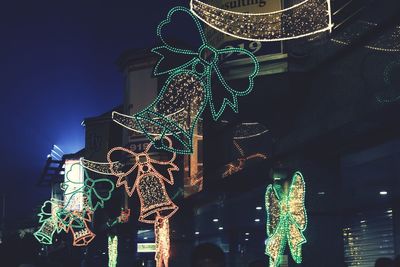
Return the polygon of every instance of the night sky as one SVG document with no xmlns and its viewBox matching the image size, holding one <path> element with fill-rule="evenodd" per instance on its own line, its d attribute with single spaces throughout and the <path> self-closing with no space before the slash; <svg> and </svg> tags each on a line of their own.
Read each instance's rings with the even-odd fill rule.
<svg viewBox="0 0 400 267">
<path fill-rule="evenodd" d="M 50 188 L 40 188 L 35 185 L 45 164 L 46 157 L 55 143 L 67 153 L 75 152 L 84 147 L 84 128 L 80 125 L 84 118 L 99 115 L 122 103 L 123 79 L 115 64 L 117 57 L 124 51 L 131 48 L 152 47 L 157 40 L 155 33 L 157 24 L 163 19 L 170 8 L 176 5 L 188 5 L 188 1 L 141 1 L 135 0 L 123 1 L 3 1 L 0 5 L 0 49 L 1 123 L 2 171 L 1 176 L 0 193 L 7 196 L 7 216 L 9 222 L 34 216 L 33 209 L 50 196 Z"/>
</svg>

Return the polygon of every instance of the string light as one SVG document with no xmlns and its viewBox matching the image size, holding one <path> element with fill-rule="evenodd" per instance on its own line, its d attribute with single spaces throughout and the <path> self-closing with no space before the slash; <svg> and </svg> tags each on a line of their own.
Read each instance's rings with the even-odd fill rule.
<svg viewBox="0 0 400 267">
<path fill-rule="evenodd" d="M 281 257 L 284 251 L 286 243 L 288 243 L 293 260 L 297 263 L 302 263 L 302 245 L 307 241 L 303 234 L 307 226 L 307 219 L 306 210 L 304 205 L 305 191 L 305 185 L 303 177 L 300 172 L 295 172 L 289 190 L 277 184 L 272 185 L 272 184 L 267 187 L 265 198 L 266 202 L 267 218 L 267 230 L 268 240 L 266 246 L 266 253 L 270 259 L 269 263 L 270 267 L 276 267 L 280 265 Z"/>
<path fill-rule="evenodd" d="M 233 144 L 241 156 L 234 161 L 233 161 L 225 165 L 224 170 L 222 174 L 222 178 L 225 178 L 244 169 L 246 162 L 249 160 L 257 158 L 264 160 L 268 158 L 267 157 L 266 155 L 262 153 L 255 153 L 245 157 L 245 153 L 243 149 L 236 140 L 233 140 Z"/>
<path fill-rule="evenodd" d="M 167 19 L 161 22 L 157 29 L 157 35 L 164 44 L 151 50 L 161 57 L 154 69 L 155 76 L 168 74 L 168 78 L 155 100 L 145 109 L 131 116 L 113 112 L 112 117 L 114 121 L 127 128 L 146 135 L 155 144 L 155 148 L 181 154 L 191 154 L 193 150 L 193 135 L 195 127 L 207 104 L 210 106 L 212 116 L 215 121 L 219 119 L 228 105 L 236 114 L 238 110 L 238 97 L 249 94 L 254 86 L 254 80 L 259 70 L 259 64 L 256 57 L 250 52 L 241 48 L 234 48 L 216 49 L 208 44 L 200 22 L 186 7 L 175 7 L 168 12 Z M 188 14 L 194 22 L 199 33 L 202 43 L 197 51 L 176 48 L 168 44 L 164 39 L 163 30 L 172 20 L 172 16 L 176 13 Z M 219 58 L 228 53 L 240 53 L 248 57 L 254 66 L 248 77 L 248 86 L 243 90 L 234 89 L 228 84 L 219 68 Z M 217 79 L 224 89 L 224 96 L 221 106 L 217 107 L 214 103 L 214 96 L 211 84 L 212 84 L 212 74 L 216 74 Z M 187 62 L 179 66 L 168 69 L 163 69 L 166 53 L 189 58 Z M 177 140 L 181 148 L 167 146 L 157 142 L 165 136 L 169 136 Z M 190 122 L 190 126 L 175 118 L 176 114 L 187 114 L 187 118 Z"/>
<path fill-rule="evenodd" d="M 109 257 L 108 263 L 108 267 L 115 267 L 117 266 L 118 250 L 118 237 L 116 236 L 109 236 L 108 239 L 108 259 Z"/>
<path fill-rule="evenodd" d="M 141 207 L 140 212 L 139 221 L 147 223 L 155 223 L 156 215 L 162 216 L 164 218 L 170 218 L 178 209 L 178 208 L 168 195 L 164 182 L 166 182 L 171 185 L 174 185 L 173 171 L 177 171 L 180 169 L 173 162 L 177 156 L 173 152 L 171 159 L 167 161 L 163 161 L 154 159 L 148 153 L 154 143 L 150 143 L 142 153 L 136 153 L 123 147 L 116 147 L 110 150 L 107 155 L 107 159 L 111 166 L 114 161 L 111 159 L 114 152 L 125 152 L 130 157 L 133 164 L 126 172 L 114 172 L 113 168 L 111 171 L 118 178 L 116 185 L 118 187 L 123 185 L 128 195 L 132 196 L 135 190 L 137 190 Z M 156 170 L 155 165 L 161 165 L 167 167 L 168 177 L 163 176 Z M 169 146 L 172 147 L 172 141 L 168 137 L 164 137 Z M 130 181 L 131 176 L 133 176 L 133 181 Z"/>
<path fill-rule="evenodd" d="M 198 0 L 191 0 L 190 4 L 190 8 L 194 15 L 211 27 L 225 34 L 241 39 L 253 41 L 262 41 L 266 42 L 287 40 L 299 38 L 327 31 L 331 31 L 333 26 L 331 19 L 331 9 L 330 0 L 306 0 L 300 3 L 279 11 L 266 13 L 247 13 L 235 12 L 222 9 L 206 4 Z"/>
<path fill-rule="evenodd" d="M 39 217 L 39 223 L 42 223 L 40 228 L 33 234 L 36 239 L 42 244 L 51 245 L 53 242 L 53 236 L 56 231 L 60 232 L 62 228 L 59 225 L 58 217 L 56 215 L 58 211 L 62 208 L 62 202 L 56 199 L 52 198 L 52 199 L 44 202 L 38 215 Z"/>
<path fill-rule="evenodd" d="M 87 205 L 90 210 L 94 212 L 99 208 L 103 208 L 105 202 L 111 198 L 112 192 L 115 188 L 114 183 L 110 179 L 104 178 L 100 178 L 95 180 L 90 178 L 87 170 L 83 167 L 84 177 L 84 182 L 77 182 L 73 181 L 69 175 L 69 174 L 73 172 L 67 172 L 66 176 L 65 181 L 62 185 L 63 190 L 65 191 L 64 195 L 67 196 L 71 195 L 70 200 L 76 199 L 73 196 L 77 194 L 83 193 L 87 201 Z M 75 167 L 82 167 L 81 163 L 76 163 L 71 167 L 71 171 Z M 96 189 L 96 187 L 100 188 L 107 193 L 105 196 Z M 111 166 L 115 166 L 115 164 L 111 162 Z M 104 167 L 104 163 L 100 166 Z M 73 190 L 69 190 L 69 188 L 73 188 Z M 70 206 L 68 202 L 66 206 Z"/>
<path fill-rule="evenodd" d="M 44 221 L 41 226 L 39 230 L 38 230 L 33 234 L 35 237 L 40 243 L 49 245 L 52 244 L 53 236 L 56 231 L 57 227 L 55 223 L 52 219 L 47 219 L 49 220 Z"/>
<path fill-rule="evenodd" d="M 381 34 L 376 38 L 374 40 L 370 40 L 367 44 L 364 45 L 365 48 L 381 52 L 392 52 L 390 53 L 400 52 L 400 26 L 398 25 Z M 370 31 L 374 28 L 378 27 L 378 24 L 366 21 L 357 21 L 348 27 L 339 35 L 336 38 L 330 39 L 335 43 L 342 45 L 349 45 L 355 40 L 359 38 L 364 34 Z"/>
<path fill-rule="evenodd" d="M 246 123 L 241 123 L 237 125 L 236 126 L 233 132 L 233 139 L 236 140 L 253 138 L 269 132 L 269 131 L 266 126 L 262 124 L 257 122 L 253 122 L 249 123 L 248 122 Z"/>
<path fill-rule="evenodd" d="M 111 194 L 115 187 L 112 181 L 108 179 L 102 178 L 94 180 L 90 178 L 86 170 L 83 168 L 84 176 L 84 181 L 75 181 L 71 175 L 76 175 L 75 168 L 81 168 L 80 163 L 73 163 L 65 175 L 65 182 L 60 185 L 64 191 L 65 203 L 59 200 L 53 199 L 44 203 L 39 214 L 39 220 L 42 224 L 39 230 L 34 233 L 35 238 L 41 243 L 46 244 L 52 244 L 52 239 L 55 232 L 65 231 L 66 233 L 71 232 L 73 239 L 73 246 L 86 246 L 95 238 L 95 234 L 89 229 L 87 222 L 92 222 L 92 215 L 98 208 L 103 207 L 105 202 L 111 198 Z M 100 187 L 106 194 L 98 192 L 96 187 Z M 80 207 L 76 209 L 71 209 L 71 207 Z M 49 207 L 51 211 L 48 213 Z"/>
<path fill-rule="evenodd" d="M 156 249 L 155 258 L 157 267 L 161 267 L 163 266 L 168 267 L 168 263 L 170 255 L 170 233 L 169 218 L 157 217 L 154 224 L 155 237 Z"/>
<path fill-rule="evenodd" d="M 127 209 L 121 209 L 121 213 L 119 217 L 117 219 L 119 223 L 127 223 L 129 220 L 130 214 L 130 210 L 129 208 Z"/>
</svg>

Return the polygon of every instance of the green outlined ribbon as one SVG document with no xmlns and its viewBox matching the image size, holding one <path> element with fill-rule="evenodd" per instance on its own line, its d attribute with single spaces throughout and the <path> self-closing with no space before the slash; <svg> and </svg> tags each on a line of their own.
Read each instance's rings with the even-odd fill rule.
<svg viewBox="0 0 400 267">
<path fill-rule="evenodd" d="M 163 45 L 153 48 L 151 51 L 161 56 L 154 69 L 154 76 L 168 75 L 168 78 L 156 99 L 145 109 L 131 116 L 113 112 L 113 120 L 127 128 L 144 134 L 154 143 L 156 148 L 181 154 L 189 154 L 193 153 L 192 140 L 196 125 L 205 108 L 209 105 L 213 119 L 218 120 L 224 112 L 226 107 L 230 107 L 234 112 L 238 113 L 238 97 L 248 95 L 254 87 L 254 80 L 259 70 L 259 64 L 256 57 L 250 52 L 241 48 L 230 48 L 216 49 L 207 42 L 204 32 L 198 19 L 187 8 L 178 6 L 170 10 L 166 19 L 161 22 L 157 29 L 157 34 Z M 168 43 L 164 35 L 164 30 L 173 20 L 176 14 L 189 15 L 194 23 L 199 33 L 201 44 L 197 50 L 177 48 Z M 220 57 L 232 53 L 240 53 L 247 57 L 254 66 L 247 78 L 248 84 L 245 89 L 237 89 L 228 84 L 220 67 Z M 194 112 L 187 109 L 193 109 L 192 102 L 174 109 L 168 107 L 173 104 L 173 99 L 167 106 L 168 112 L 159 108 L 164 102 L 178 96 L 176 86 L 190 86 L 201 87 L 202 92 L 197 95 L 198 106 Z M 172 135 L 182 145 L 183 149 L 171 148 L 160 142 L 166 135 Z M 172 67 L 164 62 L 173 57 L 184 58 L 183 63 Z M 186 112 L 188 118 L 191 122 L 189 126 L 185 127 L 182 122 L 177 120 L 178 115 Z M 221 105 L 215 105 L 215 95 L 223 96 Z M 216 93 L 215 83 L 219 83 L 224 91 Z"/>
</svg>

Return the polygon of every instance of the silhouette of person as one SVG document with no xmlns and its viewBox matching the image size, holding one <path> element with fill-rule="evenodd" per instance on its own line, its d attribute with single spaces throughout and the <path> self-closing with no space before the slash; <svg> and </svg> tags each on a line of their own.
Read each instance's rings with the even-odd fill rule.
<svg viewBox="0 0 400 267">
<path fill-rule="evenodd" d="M 191 263 L 191 267 L 225 267 L 225 256 L 223 251 L 218 246 L 211 243 L 204 243 L 199 245 L 198 245 L 194 250 L 192 254 Z"/>
</svg>

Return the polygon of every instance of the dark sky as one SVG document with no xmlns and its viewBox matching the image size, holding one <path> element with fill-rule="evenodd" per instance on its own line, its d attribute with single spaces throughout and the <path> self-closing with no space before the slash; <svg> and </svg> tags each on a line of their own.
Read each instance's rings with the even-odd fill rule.
<svg viewBox="0 0 400 267">
<path fill-rule="evenodd" d="M 56 144 L 68 153 L 76 152 L 84 146 L 84 129 L 80 122 L 86 117 L 98 115 L 122 103 L 123 79 L 114 62 L 125 49 L 134 48 L 151 47 L 156 41 L 155 31 L 158 23 L 163 19 L 170 8 L 176 5 L 188 5 L 188 1 L 157 0 L 103 1 L 17 1 L 0 1 L 0 44 L 1 128 L 2 166 L 0 192 L 7 195 L 7 212 L 10 221 L 31 216 L 33 208 L 50 196 L 50 189 L 35 186 L 52 146 Z"/>
</svg>

